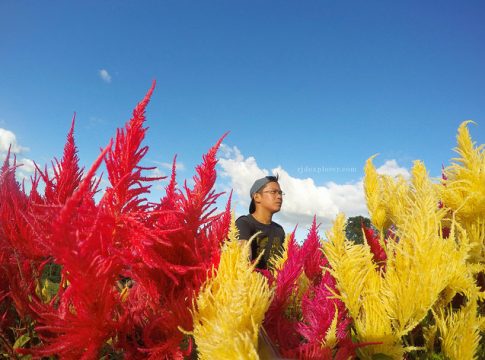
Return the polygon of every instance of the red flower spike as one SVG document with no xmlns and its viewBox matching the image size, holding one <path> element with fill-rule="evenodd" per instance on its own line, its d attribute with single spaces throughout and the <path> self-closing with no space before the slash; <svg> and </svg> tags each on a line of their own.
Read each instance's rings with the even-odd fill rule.
<svg viewBox="0 0 485 360">
<path fill-rule="evenodd" d="M 74 140 L 74 118 L 67 139 L 62 159 L 53 161 L 54 175 L 38 168 L 32 179 L 32 189 L 28 197 L 15 180 L 15 159 L 12 167 L 6 160 L 0 175 L 0 301 L 12 303 L 21 317 L 29 315 L 36 323 L 36 330 L 41 343 L 31 349 L 17 349 L 22 353 L 29 353 L 36 357 L 56 354 L 59 358 L 95 359 L 108 344 L 115 351 L 122 348 L 126 358 L 136 359 L 184 358 L 181 343 L 185 336 L 178 329 L 192 329 L 191 305 L 201 286 L 219 262 L 221 244 L 227 236 L 231 218 L 230 197 L 224 212 L 216 215 L 215 203 L 219 195 L 213 189 L 216 178 L 216 154 L 224 136 L 204 155 L 202 164 L 196 168 L 195 185 L 191 190 L 185 184 L 183 193 L 177 188 L 174 159 L 171 181 L 160 204 L 149 204 L 143 197 L 149 190 L 148 182 L 158 179 L 143 176 L 141 162 L 148 149 L 141 144 L 146 131 L 143 127 L 145 110 L 154 85 L 134 110 L 133 116 L 123 129 L 118 130 L 115 141 L 102 153 L 83 179 L 78 164 L 77 151 Z M 49 303 L 43 303 L 35 289 L 46 263 L 62 268 L 59 289 Z M 111 186 L 97 204 L 93 197 L 100 180 L 94 181 L 94 175 L 104 158 Z M 2 329 L 13 325 L 8 315 L 1 314 Z M 44 194 L 39 194 L 40 180 L 46 184 Z"/>
<path fill-rule="evenodd" d="M 45 183 L 45 199 L 48 204 L 64 204 L 69 197 L 74 193 L 75 189 L 79 186 L 82 176 L 82 169 L 79 168 L 79 160 L 77 154 L 77 148 L 75 144 L 74 137 L 75 114 L 74 114 L 69 132 L 67 136 L 67 140 L 64 149 L 63 156 L 60 163 L 56 158 L 52 164 L 54 174 L 52 179 L 49 178 L 47 168 L 43 173 L 38 167 L 37 169 Z"/>
<path fill-rule="evenodd" d="M 362 222 L 362 227 L 364 232 L 365 238 L 370 248 L 373 255 L 374 262 L 379 265 L 379 267 L 385 270 L 385 264 L 387 259 L 387 255 L 385 251 L 382 247 L 379 241 L 380 239 L 379 235 L 373 228 L 367 228 Z"/>
<path fill-rule="evenodd" d="M 295 348 L 299 345 L 300 339 L 297 329 L 298 320 L 290 309 L 294 309 L 299 304 L 294 304 L 295 297 L 291 295 L 298 293 L 298 279 L 303 272 L 304 257 L 292 235 L 288 241 L 288 256 L 281 270 L 278 271 L 275 281 L 276 287 L 273 299 L 268 310 L 265 315 L 264 326 L 272 342 L 276 344 L 284 356 L 286 352 Z"/>
<path fill-rule="evenodd" d="M 315 215 L 312 224 L 306 239 L 302 246 L 302 251 L 304 255 L 305 259 L 304 264 L 304 269 L 305 273 L 308 278 L 313 284 L 317 284 L 321 281 L 322 273 L 322 268 L 328 264 L 328 262 L 320 249 L 321 248 L 320 239 L 318 232 L 319 225 L 316 224 L 316 217 Z"/>
<path fill-rule="evenodd" d="M 149 231 L 156 235 L 151 242 L 145 243 L 134 251 L 144 260 L 139 263 L 136 257 L 132 257 L 133 266 L 128 274 L 133 279 L 135 284 L 128 302 L 132 311 L 131 316 L 136 327 L 142 329 L 143 346 L 139 347 L 140 351 L 147 352 L 154 358 L 165 356 L 170 358 L 181 355 L 180 349 L 174 345 L 179 345 L 184 335 L 177 328 L 192 329 L 192 317 L 189 310 L 192 304 L 192 300 L 207 277 L 210 269 L 218 264 L 221 242 L 226 238 L 230 222 L 230 208 L 220 215 L 213 215 L 215 209 L 211 209 L 220 194 L 214 194 L 213 188 L 215 181 L 216 152 L 223 138 L 222 137 L 204 158 L 203 164 L 197 167 L 197 174 L 194 178 L 194 188 L 190 189 L 185 185 L 185 195 L 176 189 L 175 170 L 175 160 L 173 165 L 171 180 L 166 190 L 166 195 L 149 215 L 148 224 L 152 224 Z M 160 318 L 162 310 L 171 314 L 169 323 L 176 327 L 162 328 L 158 325 L 150 329 L 144 324 L 155 322 Z M 135 303 L 143 299 L 148 306 L 142 308 Z M 166 335 L 161 337 L 153 336 L 157 333 Z M 137 231 L 131 236 L 135 236 L 141 232 Z"/>
<path fill-rule="evenodd" d="M 276 277 L 273 281 L 276 285 L 275 294 L 265 318 L 264 325 L 272 342 L 276 345 L 283 356 L 291 358 L 308 359 L 333 359 L 333 349 L 324 347 L 324 342 L 336 313 L 338 316 L 336 333 L 338 344 L 336 350 L 338 355 L 339 350 L 345 347 L 345 354 L 355 354 L 348 329 L 351 320 L 348 316 L 345 306 L 340 300 L 333 297 L 337 292 L 335 279 L 324 268 L 329 266 L 327 261 L 322 252 L 318 232 L 318 228 L 315 217 L 305 242 L 300 248 L 294 239 L 294 235 L 290 237 L 288 244 L 287 259 L 282 269 L 277 272 Z"/>
<path fill-rule="evenodd" d="M 141 172 L 144 168 L 140 167 L 139 164 L 148 150 L 148 146 L 140 147 L 147 129 L 142 127 L 145 120 L 145 111 L 155 87 L 155 80 L 151 87 L 141 102 L 134 109 L 132 118 L 127 123 L 124 129 L 118 129 L 114 143 L 114 148 L 109 151 L 105 160 L 108 173 L 108 178 L 112 187 L 107 189 L 104 197 L 108 198 L 105 204 L 109 204 L 112 215 L 117 219 L 124 213 L 135 211 L 146 210 L 148 206 L 140 204 L 146 199 L 140 199 L 139 196 L 148 192 L 149 186 L 140 185 L 142 181 L 150 181 L 160 179 L 156 178 L 141 177 Z"/>
</svg>

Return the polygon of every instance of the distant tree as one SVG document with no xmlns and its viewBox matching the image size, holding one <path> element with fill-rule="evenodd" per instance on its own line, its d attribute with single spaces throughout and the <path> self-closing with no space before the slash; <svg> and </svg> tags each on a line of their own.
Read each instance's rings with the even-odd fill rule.
<svg viewBox="0 0 485 360">
<path fill-rule="evenodd" d="M 367 227 L 372 227 L 370 219 L 363 216 L 355 216 L 347 218 L 346 226 L 345 230 L 347 239 L 352 241 L 357 244 L 363 244 L 364 242 L 363 234 L 362 229 L 362 223 Z"/>
</svg>

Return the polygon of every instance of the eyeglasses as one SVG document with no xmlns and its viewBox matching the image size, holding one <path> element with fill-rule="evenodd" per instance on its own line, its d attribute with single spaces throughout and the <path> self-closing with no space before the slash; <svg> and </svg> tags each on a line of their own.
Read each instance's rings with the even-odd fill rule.
<svg viewBox="0 0 485 360">
<path fill-rule="evenodd" d="M 279 195 L 283 196 L 286 194 L 283 191 L 279 190 L 266 190 L 268 191 L 263 191 L 263 193 L 269 193 L 273 196 Z"/>
</svg>

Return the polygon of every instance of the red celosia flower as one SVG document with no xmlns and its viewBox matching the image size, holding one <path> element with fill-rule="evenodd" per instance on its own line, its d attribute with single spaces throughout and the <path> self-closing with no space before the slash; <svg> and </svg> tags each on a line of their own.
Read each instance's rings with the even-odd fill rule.
<svg viewBox="0 0 485 360">
<path fill-rule="evenodd" d="M 302 246 L 302 251 L 305 257 L 304 264 L 304 270 L 307 277 L 308 277 L 312 284 L 316 284 L 320 283 L 322 276 L 322 268 L 328 264 L 328 262 L 322 252 L 321 249 L 320 236 L 319 238 L 318 229 L 319 225 L 316 224 L 316 216 L 314 216 L 313 222 L 306 239 Z"/>
<path fill-rule="evenodd" d="M 36 264 L 40 263 L 44 253 L 30 225 L 34 220 L 30 213 L 31 205 L 28 198 L 22 190 L 15 178 L 16 158 L 10 167 L 10 150 L 0 171 L 0 256 L 2 260 L 0 264 L 1 273 L 0 278 L 2 278 L 0 292 L 1 297 L 7 302 L 12 301 L 20 318 L 29 315 L 35 320 L 36 314 L 29 308 L 29 297 L 35 286 L 35 280 L 38 274 Z"/>
<path fill-rule="evenodd" d="M 52 164 L 53 174 L 52 179 L 48 174 L 47 169 L 43 172 L 38 168 L 41 177 L 45 184 L 45 189 L 44 194 L 46 203 L 51 204 L 64 204 L 68 198 L 72 195 L 79 185 L 82 177 L 82 169 L 80 169 L 78 164 L 79 160 L 77 154 L 77 150 L 74 139 L 74 132 L 75 116 L 73 116 L 72 123 L 67 138 L 62 159 L 59 162 L 56 158 Z"/>
<path fill-rule="evenodd" d="M 327 261 L 323 254 L 318 233 L 318 227 L 315 217 L 304 244 L 300 247 L 296 244 L 293 233 L 288 244 L 288 257 L 281 270 L 277 272 L 274 282 L 276 287 L 274 297 L 265 317 L 264 325 L 272 341 L 277 347 L 283 356 L 304 359 L 332 359 L 333 350 L 323 346 L 326 336 L 336 314 L 338 315 L 337 328 L 338 351 L 346 351 L 353 355 L 351 344 L 348 329 L 351 321 L 347 314 L 344 304 L 333 296 L 337 293 L 335 280 L 325 268 L 329 266 Z M 347 350 L 338 350 L 343 347 Z"/>
<path fill-rule="evenodd" d="M 370 247 L 375 263 L 379 265 L 379 268 L 385 269 L 385 264 L 387 259 L 387 255 L 385 251 L 381 245 L 379 241 L 380 237 L 378 232 L 371 228 L 367 228 L 362 222 L 362 227 L 364 231 L 365 238 L 367 242 Z"/>
<path fill-rule="evenodd" d="M 227 236 L 231 220 L 230 198 L 223 213 L 215 214 L 215 202 L 220 195 L 213 191 L 216 178 L 216 154 L 224 136 L 209 150 L 196 170 L 193 188 L 183 185 L 183 191 L 177 188 L 174 159 L 172 175 L 164 197 L 157 205 L 146 201 L 151 182 L 160 179 L 143 176 L 143 170 L 150 170 L 140 165 L 148 149 L 143 147 L 145 111 L 154 87 L 155 83 L 136 108 L 131 119 L 102 153 L 85 175 L 78 165 L 77 150 L 74 140 L 74 119 L 69 131 L 62 159 L 53 161 L 54 173 L 38 169 L 33 178 L 31 191 L 28 196 L 15 180 L 15 163 L 10 167 L 8 156 L 0 174 L 0 305 L 13 304 L 19 317 L 34 319 L 41 344 L 30 349 L 17 349 L 35 356 L 55 355 L 67 359 L 98 359 L 102 349 L 110 347 L 113 352 L 122 350 L 126 358 L 177 359 L 190 352 L 190 342 L 178 328 L 192 329 L 191 304 L 201 286 L 219 262 L 221 244 Z M 54 264 L 62 270 L 58 293 L 46 304 L 40 298 L 38 287 L 45 266 Z M 98 203 L 93 199 L 100 182 L 92 179 L 104 159 L 110 184 Z M 9 317 L 3 312 L 0 316 L 2 329 L 11 326 Z M 41 180 L 45 186 L 43 195 L 39 190 Z"/>
</svg>

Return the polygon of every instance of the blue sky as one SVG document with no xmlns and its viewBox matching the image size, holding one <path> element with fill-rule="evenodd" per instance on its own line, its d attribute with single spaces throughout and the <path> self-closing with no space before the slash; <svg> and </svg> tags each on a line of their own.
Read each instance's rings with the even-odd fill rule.
<svg viewBox="0 0 485 360">
<path fill-rule="evenodd" d="M 124 122 L 155 79 L 158 84 L 147 111 L 148 134 L 145 142 L 151 148 L 145 162 L 157 166 L 159 173 L 169 173 L 165 166 L 177 153 L 180 164 L 179 180 L 191 177 L 202 156 L 226 131 L 230 131 L 220 155 L 218 190 L 234 189 L 234 208 L 238 215 L 246 212 L 249 188 L 255 178 L 276 170 L 281 175 L 286 197 L 282 212 L 276 217 L 289 232 L 297 222 L 304 229 L 314 213 L 326 228 L 339 210 L 351 215 L 365 213 L 361 183 L 365 159 L 379 152 L 375 163 L 383 172 L 407 174 L 414 159 L 423 159 L 432 176 L 438 176 L 442 165 L 447 165 L 454 154 L 456 129 L 462 121 L 472 119 L 478 124 L 469 126 L 474 140 L 480 144 L 485 141 L 485 3 L 481 1 L 195 1 L 12 1 L 0 1 L 0 153 L 8 140 L 15 143 L 18 157 L 25 160 L 24 173 L 28 175 L 30 159 L 42 165 L 60 156 L 73 113 L 77 112 L 76 137 L 81 161 L 88 166 Z"/>
</svg>

